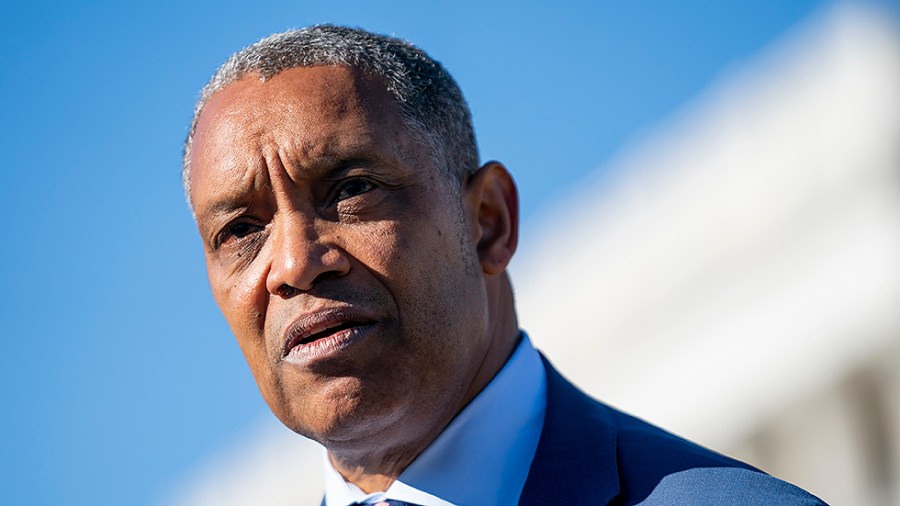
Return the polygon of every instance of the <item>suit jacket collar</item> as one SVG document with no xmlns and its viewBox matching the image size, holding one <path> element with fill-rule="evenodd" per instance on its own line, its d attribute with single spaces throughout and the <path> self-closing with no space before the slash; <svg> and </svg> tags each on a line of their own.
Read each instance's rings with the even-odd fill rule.
<svg viewBox="0 0 900 506">
<path fill-rule="evenodd" d="M 617 433 L 615 420 L 609 410 L 580 391 L 559 374 L 553 366 L 542 356 L 546 372 L 547 386 L 547 404 L 543 430 L 538 445 L 519 503 L 528 506 L 559 506 L 575 504 L 606 504 L 619 493 L 619 480 L 616 456 Z"/>
</svg>

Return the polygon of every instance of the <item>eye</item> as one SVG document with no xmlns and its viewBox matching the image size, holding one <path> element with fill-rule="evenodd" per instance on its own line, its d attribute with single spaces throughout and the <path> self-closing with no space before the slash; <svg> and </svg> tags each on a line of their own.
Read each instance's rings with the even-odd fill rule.
<svg viewBox="0 0 900 506">
<path fill-rule="evenodd" d="M 242 238 L 248 235 L 254 231 L 256 227 L 249 223 L 243 222 L 240 222 L 230 225 L 227 230 L 228 234 L 237 238 Z"/>
<path fill-rule="evenodd" d="M 256 232 L 260 231 L 262 227 L 254 223 L 245 221 L 239 221 L 230 224 L 222 230 L 217 242 L 221 245 L 232 239 L 242 239 Z"/>
<path fill-rule="evenodd" d="M 352 178 L 342 182 L 336 189 L 332 203 L 336 203 L 365 193 L 373 189 L 375 186 L 371 181 L 360 178 Z"/>
</svg>

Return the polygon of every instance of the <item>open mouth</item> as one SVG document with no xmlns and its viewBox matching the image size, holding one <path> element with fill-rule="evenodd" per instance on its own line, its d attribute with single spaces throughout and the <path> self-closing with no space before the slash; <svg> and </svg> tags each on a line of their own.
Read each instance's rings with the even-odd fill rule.
<svg viewBox="0 0 900 506">
<path fill-rule="evenodd" d="M 376 322 L 361 315 L 351 308 L 334 308 L 306 314 L 298 318 L 286 331 L 282 353 L 282 359 L 289 356 L 298 357 L 305 357 L 330 353 L 339 351 L 353 342 Z"/>
<path fill-rule="evenodd" d="M 327 338 L 342 331 L 354 328 L 362 325 L 361 323 L 355 322 L 344 322 L 311 334 L 305 337 L 301 337 L 291 348 L 298 345 L 308 344 L 318 340 Z"/>
</svg>

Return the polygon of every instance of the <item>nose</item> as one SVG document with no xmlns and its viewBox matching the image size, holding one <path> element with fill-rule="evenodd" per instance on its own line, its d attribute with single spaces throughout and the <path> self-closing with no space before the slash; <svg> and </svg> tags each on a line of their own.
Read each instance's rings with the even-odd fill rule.
<svg viewBox="0 0 900 506">
<path fill-rule="evenodd" d="M 347 252 L 338 245 L 328 236 L 317 230 L 314 223 L 302 223 L 298 220 L 285 220 L 281 227 L 276 227 L 275 233 L 270 239 L 272 246 L 270 266 L 266 281 L 267 290 L 272 294 L 288 299 L 300 291 L 309 291 L 322 279 L 342 276 L 349 272 L 350 262 Z"/>
</svg>

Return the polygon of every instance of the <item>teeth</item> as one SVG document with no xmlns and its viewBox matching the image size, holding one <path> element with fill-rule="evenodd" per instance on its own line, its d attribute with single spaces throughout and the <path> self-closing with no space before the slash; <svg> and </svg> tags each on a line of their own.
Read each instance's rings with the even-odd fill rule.
<svg viewBox="0 0 900 506">
<path fill-rule="evenodd" d="M 340 329 L 352 327 L 354 324 L 348 322 L 339 323 L 331 324 L 322 329 L 311 334 L 307 336 L 299 341 L 300 344 L 305 344 L 319 339 L 323 337 L 327 333 L 335 329 Z"/>
</svg>

